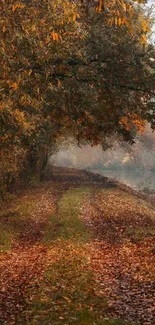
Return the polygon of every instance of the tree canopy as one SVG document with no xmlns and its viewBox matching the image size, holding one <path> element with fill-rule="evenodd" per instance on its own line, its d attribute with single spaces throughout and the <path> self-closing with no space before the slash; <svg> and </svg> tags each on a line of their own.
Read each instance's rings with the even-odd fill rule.
<svg viewBox="0 0 155 325">
<path fill-rule="evenodd" d="M 2 0 L 2 15 L 0 23 L 1 39 L 0 57 L 1 61 L 1 87 L 0 134 L 1 138 L 0 149 L 0 176 L 2 187 L 8 187 L 16 175 L 20 176 L 22 171 L 30 166 L 34 170 L 38 169 L 41 173 L 46 163 L 49 150 L 55 146 L 60 137 L 70 135 L 74 136 L 79 143 L 84 140 L 94 145 L 100 143 L 106 147 L 106 139 L 114 133 L 131 143 L 137 131 L 142 132 L 147 118 L 154 126 L 154 115 L 152 107 L 152 99 L 155 94 L 155 51 L 153 46 L 147 43 L 147 36 L 150 32 L 151 21 L 142 6 L 147 1 L 126 1 L 120 0 L 106 1 L 28 0 Z"/>
</svg>

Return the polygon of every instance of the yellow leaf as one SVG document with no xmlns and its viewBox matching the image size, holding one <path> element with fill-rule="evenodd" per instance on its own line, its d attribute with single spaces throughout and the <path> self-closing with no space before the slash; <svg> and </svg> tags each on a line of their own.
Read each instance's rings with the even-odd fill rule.
<svg viewBox="0 0 155 325">
<path fill-rule="evenodd" d="M 108 20 L 108 24 L 111 28 L 113 24 L 113 18 L 111 18 Z"/>
<path fill-rule="evenodd" d="M 36 25 L 34 23 L 31 28 L 32 32 L 35 32 L 36 30 Z"/>
<path fill-rule="evenodd" d="M 2 32 L 5 33 L 6 29 L 5 25 L 4 27 L 3 25 Z"/>
<path fill-rule="evenodd" d="M 122 20 L 119 16 L 118 23 L 119 27 L 122 23 Z"/>
<path fill-rule="evenodd" d="M 17 10 L 15 9 L 23 9 L 25 6 L 24 5 L 20 3 L 16 3 L 16 4 L 12 6 L 12 11 L 13 13 Z"/>
<path fill-rule="evenodd" d="M 142 23 L 142 27 L 144 32 L 147 32 L 147 23 L 144 21 L 142 21 L 141 25 Z"/>
<path fill-rule="evenodd" d="M 142 34 L 140 41 L 141 44 L 145 44 L 147 40 L 146 35 L 144 34 Z"/>
<path fill-rule="evenodd" d="M 121 5 L 126 13 L 127 9 L 126 5 L 123 0 L 119 0 L 120 5 Z"/>
<path fill-rule="evenodd" d="M 1 40 L 2 47 L 5 48 L 5 44 L 3 40 Z"/>
<path fill-rule="evenodd" d="M 75 13 L 73 16 L 73 21 L 77 21 L 76 20 L 77 15 Z"/>
<path fill-rule="evenodd" d="M 73 302 L 71 300 L 71 299 L 65 296 L 62 297 L 69 303 Z"/>
<path fill-rule="evenodd" d="M 131 4 L 129 7 L 130 18 L 134 17 L 133 16 L 133 8 Z"/>
<path fill-rule="evenodd" d="M 32 73 L 32 69 L 30 69 L 30 71 L 28 73 L 29 77 Z"/>
<path fill-rule="evenodd" d="M 125 13 L 127 10 L 127 8 L 125 2 L 123 6 Z"/>
<path fill-rule="evenodd" d="M 39 43 L 41 48 L 43 48 L 44 44 L 43 41 L 40 41 Z"/>
</svg>

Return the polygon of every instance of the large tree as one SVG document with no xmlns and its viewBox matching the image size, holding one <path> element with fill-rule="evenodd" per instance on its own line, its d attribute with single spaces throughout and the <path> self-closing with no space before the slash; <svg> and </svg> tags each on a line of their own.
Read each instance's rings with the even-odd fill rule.
<svg viewBox="0 0 155 325">
<path fill-rule="evenodd" d="M 112 134 L 120 134 L 125 140 L 132 141 L 137 130 L 143 130 L 145 116 L 149 117 L 150 109 L 148 104 L 155 93 L 155 87 L 154 64 L 155 54 L 153 46 L 147 44 L 147 35 L 150 30 L 150 22 L 142 7 L 134 3 L 130 1 L 95 1 L 29 0 L 18 1 L 6 0 L 2 2 L 2 17 L 0 22 L 1 38 L 1 70 L 2 74 L 1 83 L 1 109 L 0 113 L 1 127 L 1 183 L 12 182 L 12 175 L 19 174 L 22 168 L 30 166 L 32 170 L 39 169 L 41 176 L 47 160 L 48 151 L 62 135 L 72 134 L 79 141 L 84 140 L 94 144 L 102 143 L 106 145 L 106 138 Z"/>
</svg>

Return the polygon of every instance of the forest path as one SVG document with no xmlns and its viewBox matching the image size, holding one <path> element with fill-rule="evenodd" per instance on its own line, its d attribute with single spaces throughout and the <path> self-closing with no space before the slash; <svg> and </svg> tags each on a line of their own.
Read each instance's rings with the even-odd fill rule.
<svg viewBox="0 0 155 325">
<path fill-rule="evenodd" d="M 113 182 L 99 175 L 94 175 L 88 172 L 71 169 L 54 168 L 54 179 L 45 181 L 42 185 L 26 190 L 15 198 L 9 207 L 10 214 L 1 216 L 1 221 L 0 225 L 2 237 L 0 260 L 0 272 L 1 276 L 0 283 L 1 292 L 0 299 L 0 325 L 53 324 L 51 325 L 75 324 L 104 325 L 127 324 L 126 321 L 131 321 L 132 323 L 154 325 L 155 277 L 155 233 L 154 229 L 155 223 L 155 212 L 153 207 L 148 203 L 140 198 L 135 197 L 127 188 L 126 191 Z"/>
</svg>

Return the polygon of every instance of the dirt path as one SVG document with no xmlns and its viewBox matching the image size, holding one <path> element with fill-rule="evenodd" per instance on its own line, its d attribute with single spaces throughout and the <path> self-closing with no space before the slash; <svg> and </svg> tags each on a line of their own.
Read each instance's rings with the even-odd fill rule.
<svg viewBox="0 0 155 325">
<path fill-rule="evenodd" d="M 49 221 L 49 217 L 53 212 L 58 213 L 58 206 L 60 199 L 68 190 L 72 190 L 83 187 L 90 188 L 91 193 L 87 198 L 81 208 L 81 217 L 87 228 L 91 233 L 91 242 L 87 244 L 89 264 L 95 275 L 96 280 L 99 286 L 100 293 L 107 299 L 108 305 L 106 312 L 111 317 L 124 319 L 143 325 L 155 325 L 155 246 L 155 235 L 154 231 L 155 221 L 155 212 L 152 207 L 140 199 L 134 197 L 130 194 L 117 187 L 115 183 L 108 181 L 108 179 L 98 175 L 94 175 L 83 171 L 55 168 L 54 175 L 54 182 L 49 180 L 44 183 L 41 188 L 23 192 L 17 201 L 20 213 L 12 219 L 6 217 L 2 218 L 2 224 L 7 224 L 16 230 L 16 235 L 8 252 L 2 252 L 0 256 L 0 275 L 1 273 L 0 286 L 1 290 L 0 297 L 0 325 L 11 325 L 22 324 L 18 317 L 25 312 L 27 302 L 24 297 L 31 302 L 31 293 L 39 286 L 44 276 L 45 270 L 49 261 L 49 246 L 42 241 Z M 63 324 L 63 316 L 59 323 L 52 324 Z M 56 225 L 54 232 L 59 230 Z M 89 324 L 100 324 L 90 322 Z M 28 322 L 23 324 L 33 324 Z M 80 322 L 79 324 L 88 324 Z M 29 204 L 30 200 L 33 204 Z"/>
</svg>

